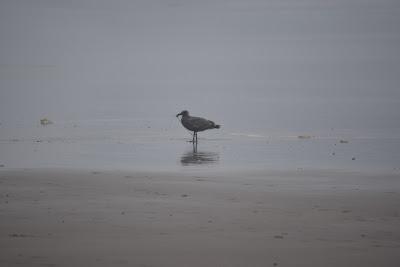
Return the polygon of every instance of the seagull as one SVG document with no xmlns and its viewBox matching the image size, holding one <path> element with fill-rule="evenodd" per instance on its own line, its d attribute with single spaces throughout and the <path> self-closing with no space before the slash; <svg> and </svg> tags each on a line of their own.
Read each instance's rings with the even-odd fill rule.
<svg viewBox="0 0 400 267">
<path fill-rule="evenodd" d="M 212 121 L 208 120 L 204 118 L 198 117 L 194 117 L 190 116 L 188 111 L 187 110 L 183 110 L 182 112 L 176 115 L 176 117 L 182 116 L 181 118 L 181 122 L 184 127 L 188 130 L 193 132 L 193 138 L 192 142 L 197 144 L 197 132 L 198 132 L 210 129 L 219 129 L 221 125 L 217 125 Z"/>
</svg>

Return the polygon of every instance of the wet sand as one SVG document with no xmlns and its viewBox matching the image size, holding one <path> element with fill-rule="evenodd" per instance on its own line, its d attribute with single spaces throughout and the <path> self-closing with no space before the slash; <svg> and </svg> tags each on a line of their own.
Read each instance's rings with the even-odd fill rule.
<svg viewBox="0 0 400 267">
<path fill-rule="evenodd" d="M 331 171 L 300 171 L 216 172 L 140 172 L 65 170 L 0 170 L 0 266 L 398 266 L 400 259 L 400 175 L 379 175 Z"/>
</svg>

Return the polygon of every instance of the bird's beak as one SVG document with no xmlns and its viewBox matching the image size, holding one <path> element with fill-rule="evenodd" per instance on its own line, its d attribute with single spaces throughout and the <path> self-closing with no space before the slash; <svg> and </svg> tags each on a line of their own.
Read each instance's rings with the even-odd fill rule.
<svg viewBox="0 0 400 267">
<path fill-rule="evenodd" d="M 183 114 L 182 113 L 182 112 L 178 114 L 175 116 L 178 117 Z"/>
</svg>

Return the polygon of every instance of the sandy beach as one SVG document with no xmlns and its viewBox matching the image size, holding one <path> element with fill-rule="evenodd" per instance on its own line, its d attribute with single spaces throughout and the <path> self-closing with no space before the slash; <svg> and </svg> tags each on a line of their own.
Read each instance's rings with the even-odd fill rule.
<svg viewBox="0 0 400 267">
<path fill-rule="evenodd" d="M 386 0 L 300 0 L 222 0 L 218 1 L 104 0 L 0 0 L 0 267 L 117 266 L 150 267 L 331 267 L 399 267 L 400 261 L 400 26 L 400 1 Z"/>
<path fill-rule="evenodd" d="M 376 175 L 351 172 L 327 171 L 278 171 L 181 173 L 173 172 L 138 172 L 41 169 L 7 170 L 0 171 L 0 266 L 398 266 L 400 259 L 400 189 L 399 176 L 394 174 Z"/>
</svg>

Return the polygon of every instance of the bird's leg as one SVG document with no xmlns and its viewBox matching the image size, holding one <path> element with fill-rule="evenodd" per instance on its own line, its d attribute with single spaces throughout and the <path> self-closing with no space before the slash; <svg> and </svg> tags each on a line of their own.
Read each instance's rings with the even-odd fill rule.
<svg viewBox="0 0 400 267">
<path fill-rule="evenodd" d="M 197 153 L 197 143 L 193 143 L 193 153 Z"/>
<path fill-rule="evenodd" d="M 197 132 L 195 132 L 196 140 L 196 146 L 198 142 L 198 137 Z"/>
<path fill-rule="evenodd" d="M 193 132 L 192 144 L 193 143 L 195 142 L 195 136 L 196 132 Z"/>
</svg>

